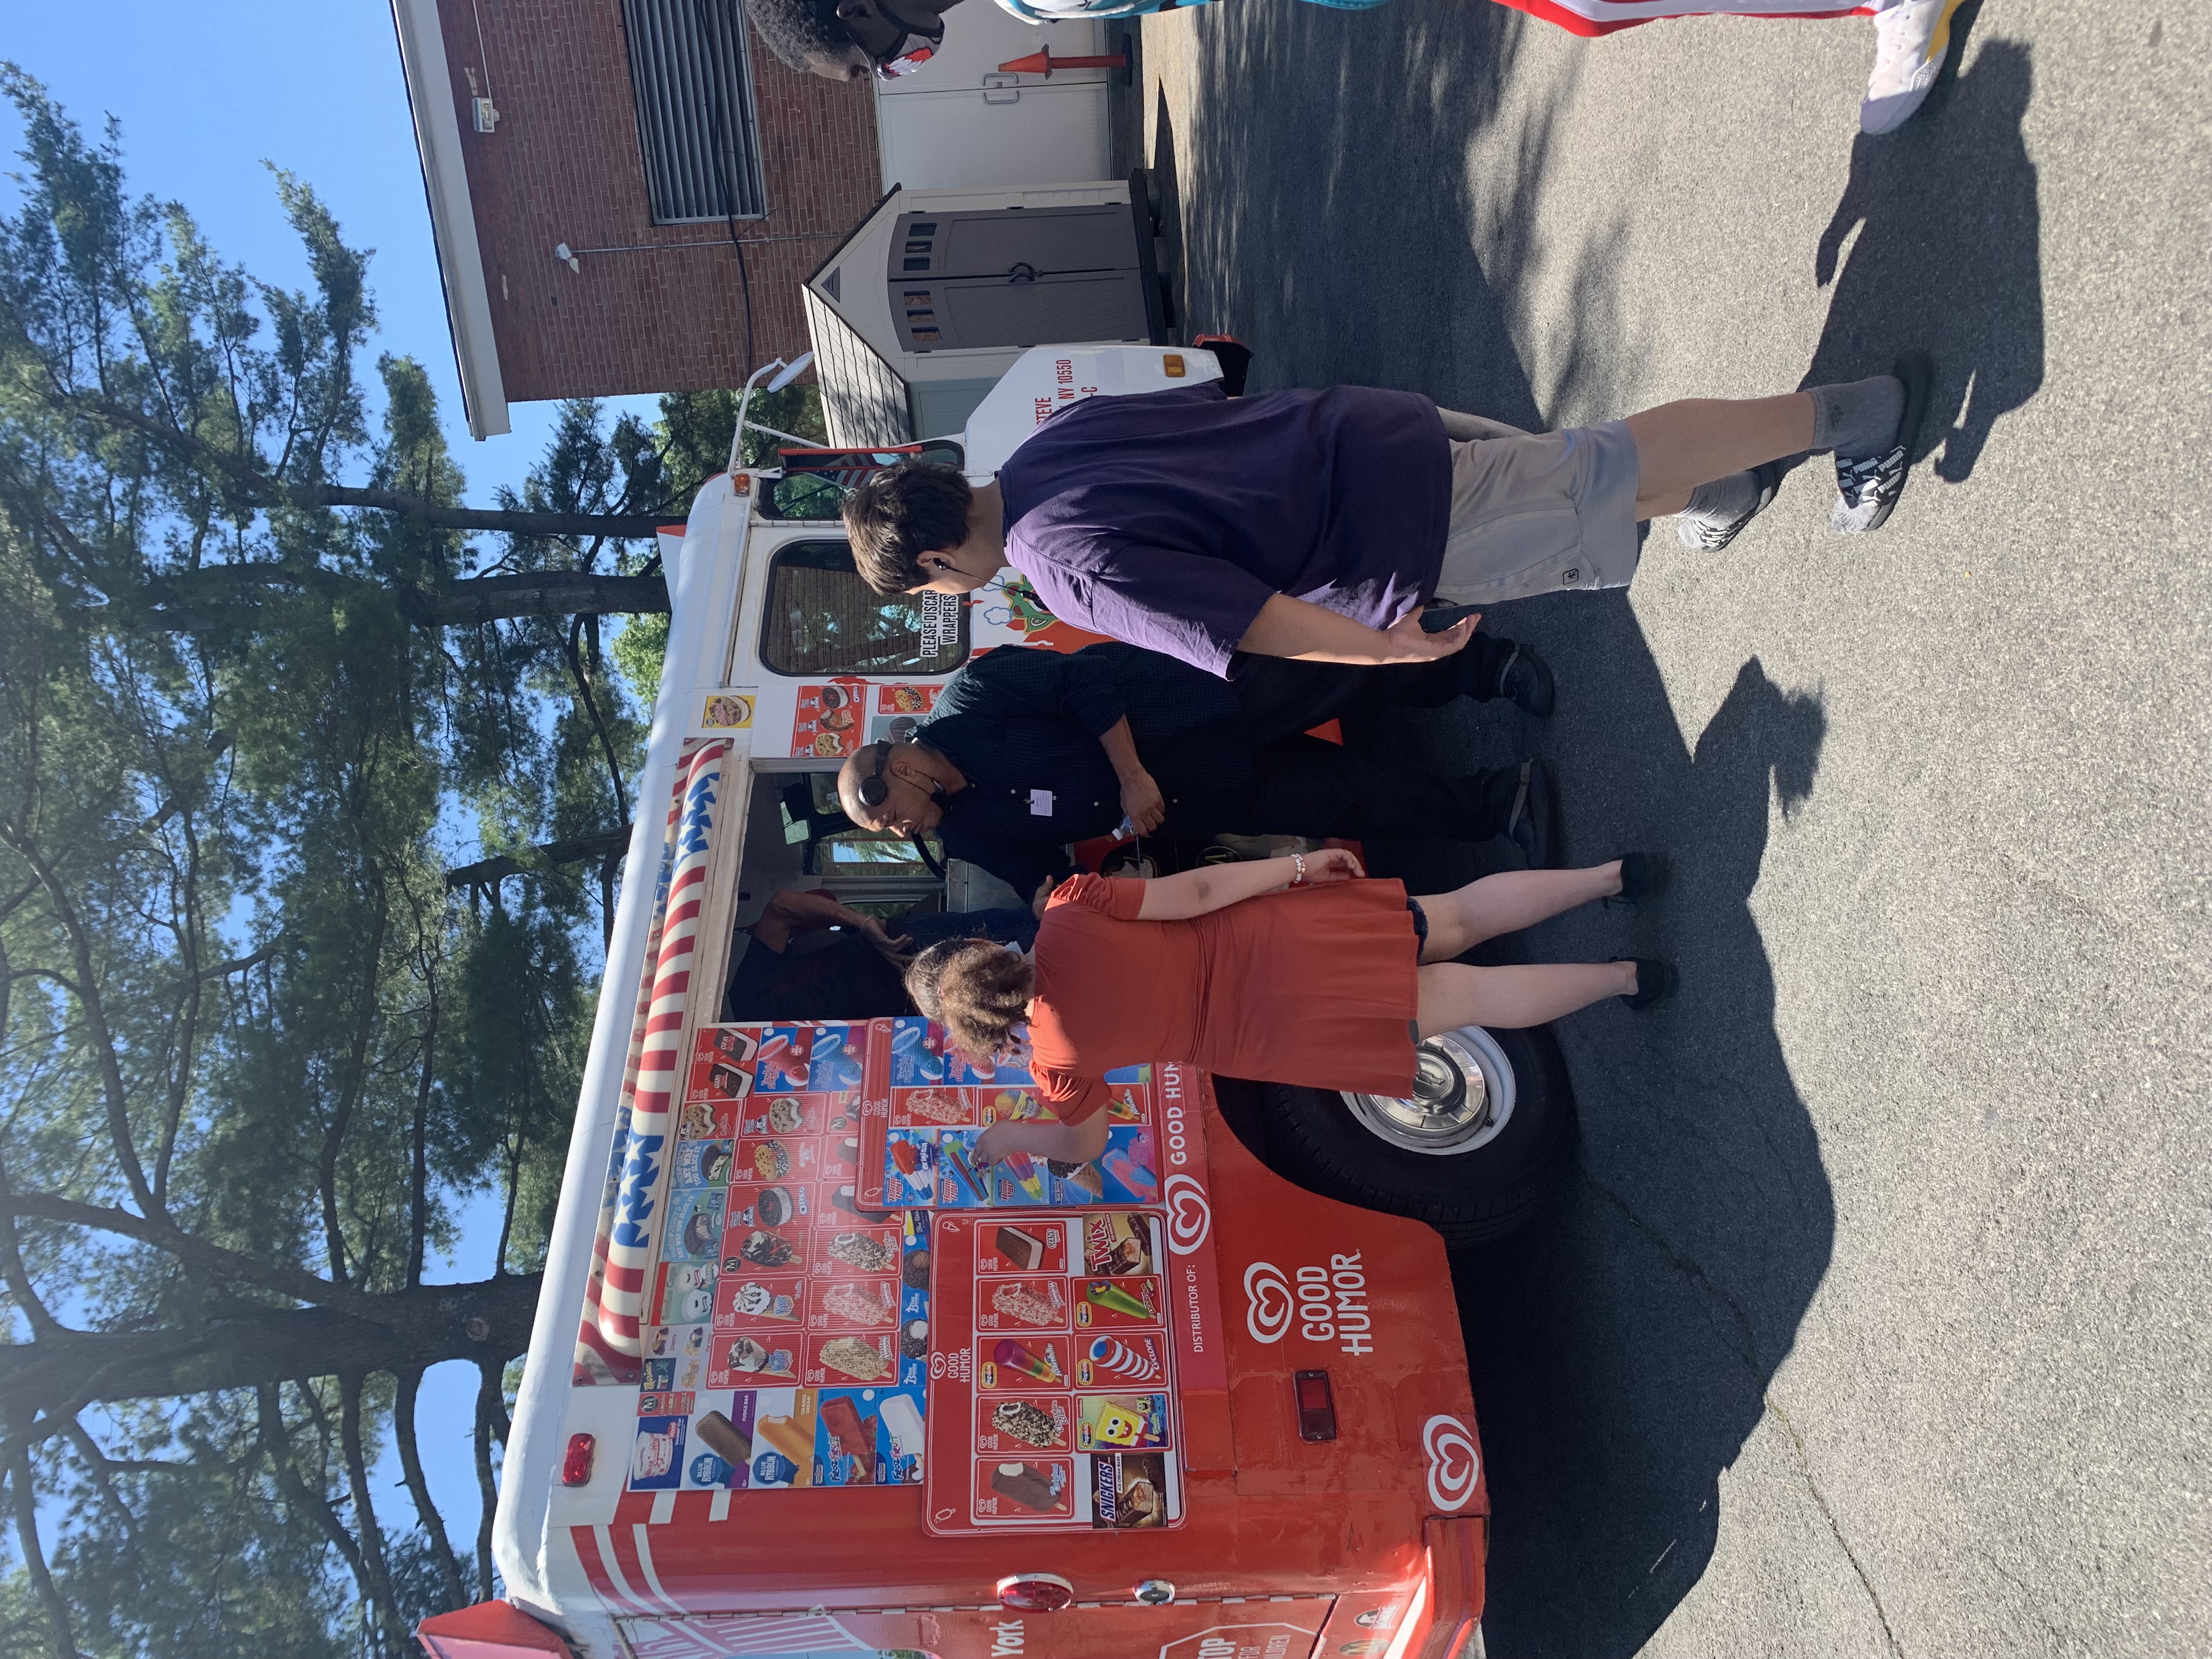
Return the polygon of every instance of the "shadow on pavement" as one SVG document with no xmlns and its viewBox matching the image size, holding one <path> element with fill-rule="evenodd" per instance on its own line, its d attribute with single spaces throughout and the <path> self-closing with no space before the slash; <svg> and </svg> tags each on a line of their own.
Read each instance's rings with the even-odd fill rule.
<svg viewBox="0 0 2212 1659">
<path fill-rule="evenodd" d="M 1632 847 L 1664 849 L 1674 863 L 1674 886 L 1649 913 L 1585 912 L 1523 936 L 1527 954 L 1547 961 L 1663 953 L 1679 963 L 1684 986 L 1674 1005 L 1639 1016 L 1609 1004 L 1559 1024 L 1583 1124 L 1581 1169 L 1565 1202 L 1521 1236 L 1454 1262 L 1496 1510 L 1487 1633 L 1492 1655 L 1604 1656 L 1635 1654 L 1705 1571 L 1719 1520 L 1718 1480 L 1765 1412 L 1765 1393 L 1828 1265 L 1835 1219 L 1819 1146 L 1774 1033 L 1772 975 L 1748 899 L 1757 882 L 1774 804 L 1786 812 L 1811 792 L 1826 723 L 1817 699 L 1784 692 L 1750 660 L 1692 750 L 1682 743 L 1628 607 L 1602 600 L 1570 620 L 1572 641 L 1547 645 L 1594 690 L 1595 665 L 1610 664 L 1607 715 L 1547 745 L 1569 765 L 1571 861 L 1589 863 Z"/>
<path fill-rule="evenodd" d="M 1628 913 L 1593 908 L 1498 943 L 1486 959 L 1564 961 L 1658 953 L 1678 962 L 1684 984 L 1673 1004 L 1642 1016 L 1607 1003 L 1555 1026 L 1574 1081 L 1583 1132 L 1578 1172 L 1561 1205 L 1501 1245 L 1456 1254 L 1453 1266 L 1491 1482 L 1494 1528 L 1485 1633 L 1493 1659 L 1622 1659 L 1637 1652 L 1705 1572 L 1717 1536 L 1720 1477 L 1761 1420 L 1767 1382 L 1787 1353 L 1831 1257 L 1835 1216 L 1816 1137 L 1776 1037 L 1770 963 L 1750 907 L 1776 806 L 1788 814 L 1813 790 L 1827 722 L 1817 697 L 1784 690 L 1752 659 L 1692 748 L 1680 732 L 1632 613 L 1619 595 L 1532 602 L 1514 607 L 1513 634 L 1538 645 L 1561 675 L 1560 730 L 1519 744 L 1495 712 L 1421 715 L 1353 729 L 1351 739 L 1405 754 L 1491 764 L 1510 748 L 1541 748 L 1564 772 L 1569 863 L 1591 863 L 1635 848 L 1667 853 L 1674 884 L 1658 902 Z M 1401 875 L 1418 891 L 1448 886 L 1504 864 L 1431 842 L 1371 846 L 1376 872 Z"/>
<path fill-rule="evenodd" d="M 1936 450 L 1935 473 L 1951 483 L 1967 479 L 1999 416 L 2024 404 L 2040 389 L 2045 368 L 2038 179 L 2021 129 L 2034 78 L 2027 45 L 1997 38 L 1984 44 L 1963 74 L 1955 52 L 1928 105 L 1898 133 L 1855 141 L 1847 186 L 1814 252 L 1813 272 L 1820 287 L 1834 286 L 1826 325 L 1805 385 L 1881 373 L 1899 350 L 1919 345 L 1935 353 L 1939 378 L 1915 459 Z"/>
<path fill-rule="evenodd" d="M 1517 1238 L 1454 1261 L 1495 1510 L 1486 1637 L 1496 1659 L 1621 1659 L 1638 1651 L 1705 1571 L 1717 1534 L 1720 1478 L 1762 1420 L 1767 1382 L 1788 1353 L 1831 1256 L 1835 1215 L 1818 1142 L 1776 1036 L 1770 963 L 1750 905 L 1777 803 L 1784 816 L 1813 789 L 1827 723 L 1818 698 L 1778 687 L 1753 659 L 1694 743 L 1679 727 L 1655 658 L 1623 593 L 1520 601 L 1486 623 L 1542 650 L 1559 676 L 1560 714 L 1541 727 L 1496 704 L 1346 722 L 1351 741 L 1454 772 L 1541 751 L 1561 775 L 1570 862 L 1595 862 L 1637 847 L 1671 855 L 1674 891 L 1638 912 L 1590 910 L 1498 943 L 1492 959 L 1575 960 L 1662 953 L 1678 961 L 1685 986 L 1673 1006 L 1639 1017 L 1610 1003 L 1560 1024 L 1583 1125 L 1581 1169 L 1565 1201 Z M 1564 395 L 1605 406 L 1636 369 L 1611 320 L 1617 252 L 1603 233 L 1583 250 L 1559 384 L 1533 388 L 1514 344 L 1516 287 L 1537 230 L 1533 198 L 1553 155 L 1554 104 L 1513 115 L 1511 176 L 1468 177 L 1468 143 L 1500 113 L 1522 24 L 1504 8 L 1406 0 L 1370 13 L 1248 0 L 1199 16 L 1203 120 L 1169 137 L 1185 155 L 1194 188 L 1181 210 L 1191 326 L 1236 332 L 1257 347 L 1254 387 L 1351 380 L 1422 390 L 1443 403 L 1537 428 Z M 1423 892 L 1456 885 L 1511 859 L 1444 842 L 1370 845 L 1371 866 Z M 1892 257 L 1858 268 L 1856 251 L 1842 280 L 1857 307 Z M 1952 119 L 1982 71 L 1956 88 Z"/>
</svg>

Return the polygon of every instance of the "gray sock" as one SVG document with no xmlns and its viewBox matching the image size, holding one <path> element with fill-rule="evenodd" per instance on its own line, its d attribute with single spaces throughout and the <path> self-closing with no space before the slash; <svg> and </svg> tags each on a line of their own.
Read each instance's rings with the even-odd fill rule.
<svg viewBox="0 0 2212 1659">
<path fill-rule="evenodd" d="M 1759 503 L 1759 484 L 1753 471 L 1746 470 L 1697 486 L 1681 515 L 1705 520 L 1723 525 L 1735 521 L 1753 511 Z"/>
<path fill-rule="evenodd" d="M 1815 423 L 1811 451 L 1833 451 L 1847 458 L 1879 454 L 1892 446 L 1905 410 L 1905 388 L 1896 377 L 1885 374 L 1849 383 L 1839 383 L 1807 388 L 1815 404 Z"/>
</svg>

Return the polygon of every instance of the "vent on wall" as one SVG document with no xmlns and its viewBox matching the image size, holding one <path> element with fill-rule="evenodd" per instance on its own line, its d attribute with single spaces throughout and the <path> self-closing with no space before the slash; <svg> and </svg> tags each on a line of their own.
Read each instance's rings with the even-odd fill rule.
<svg viewBox="0 0 2212 1659">
<path fill-rule="evenodd" d="M 634 97 L 653 223 L 673 223 L 763 216 L 766 210 L 744 19 L 737 0 L 622 0 Z"/>
</svg>

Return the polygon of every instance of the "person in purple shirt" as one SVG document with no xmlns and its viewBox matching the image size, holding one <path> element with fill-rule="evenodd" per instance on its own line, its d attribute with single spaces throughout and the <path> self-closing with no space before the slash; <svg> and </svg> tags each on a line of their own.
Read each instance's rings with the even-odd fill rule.
<svg viewBox="0 0 2212 1659">
<path fill-rule="evenodd" d="M 1419 613 L 1431 601 L 1476 606 L 1543 592 L 1626 586 L 1639 559 L 1638 520 L 1679 514 L 1684 544 L 1717 550 L 1771 500 L 1788 457 L 1833 450 L 1839 487 L 1831 526 L 1849 533 L 1879 528 L 1900 494 L 1933 371 L 1925 356 L 1911 353 L 1886 375 L 1756 400 L 1683 400 L 1599 426 L 1534 434 L 1445 410 L 1419 394 L 1349 386 L 1229 398 L 1218 383 L 1085 399 L 1061 409 L 1019 446 L 989 484 L 973 489 L 956 469 L 915 462 L 876 476 L 848 497 L 843 512 L 859 572 L 877 592 L 972 592 L 1009 564 L 1028 579 L 1048 610 L 1073 625 L 1170 655 L 1228 678 L 1237 653 L 1370 665 L 1433 660 L 1465 646 L 1475 619 L 1428 633 Z"/>
</svg>

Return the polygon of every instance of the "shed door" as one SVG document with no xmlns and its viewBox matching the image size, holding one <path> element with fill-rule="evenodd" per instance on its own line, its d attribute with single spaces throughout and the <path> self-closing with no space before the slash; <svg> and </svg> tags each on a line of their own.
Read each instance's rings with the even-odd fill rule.
<svg viewBox="0 0 2212 1659">
<path fill-rule="evenodd" d="M 1093 206 L 1004 209 L 938 214 L 919 213 L 902 215 L 895 232 L 891 277 L 921 275 L 958 276 L 1003 276 L 1017 264 L 1027 263 L 1042 273 L 1137 268 L 1133 215 L 1126 204 L 1104 204 Z"/>
<path fill-rule="evenodd" d="M 1126 204 L 1097 206 L 903 214 L 896 223 L 887 274 L 902 344 L 910 350 L 1019 347 L 1053 343 L 1149 338 L 1150 331 L 1133 210 Z"/>
</svg>

